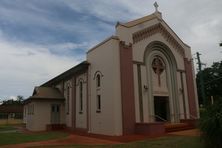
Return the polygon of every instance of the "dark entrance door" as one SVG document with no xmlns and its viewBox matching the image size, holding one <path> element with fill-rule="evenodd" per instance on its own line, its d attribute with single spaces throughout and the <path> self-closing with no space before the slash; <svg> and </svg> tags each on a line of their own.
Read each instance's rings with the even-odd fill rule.
<svg viewBox="0 0 222 148">
<path fill-rule="evenodd" d="M 52 104 L 51 107 L 51 124 L 59 124 L 60 122 L 60 105 L 58 104 Z"/>
<path fill-rule="evenodd" d="M 168 97 L 158 96 L 154 96 L 154 102 L 155 116 L 155 120 L 159 122 L 169 121 L 170 120 L 169 117 L 169 104 Z"/>
</svg>

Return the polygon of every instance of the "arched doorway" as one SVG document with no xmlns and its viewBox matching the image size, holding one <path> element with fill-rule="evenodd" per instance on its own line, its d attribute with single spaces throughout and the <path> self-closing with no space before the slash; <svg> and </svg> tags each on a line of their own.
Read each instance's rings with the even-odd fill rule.
<svg viewBox="0 0 222 148">
<path fill-rule="evenodd" d="M 146 66 L 147 74 L 146 73 L 147 78 L 148 90 L 148 109 L 149 121 L 152 122 L 166 121 L 171 122 L 179 122 L 179 103 L 178 98 L 177 75 L 177 64 L 174 56 L 169 47 L 164 44 L 164 43 L 157 41 L 150 43 L 147 47 L 144 56 L 144 62 Z"/>
</svg>

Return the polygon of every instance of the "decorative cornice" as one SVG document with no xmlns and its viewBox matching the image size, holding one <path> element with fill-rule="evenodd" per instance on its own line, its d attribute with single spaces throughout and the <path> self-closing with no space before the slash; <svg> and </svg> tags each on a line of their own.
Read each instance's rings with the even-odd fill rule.
<svg viewBox="0 0 222 148">
<path fill-rule="evenodd" d="M 126 44 L 125 41 L 120 41 L 120 46 L 124 48 L 131 48 L 132 47 L 132 43 L 129 43 L 129 45 Z"/>
<path fill-rule="evenodd" d="M 184 54 L 184 49 L 178 42 L 165 28 L 161 23 L 159 23 L 154 25 L 150 27 L 149 27 L 137 32 L 133 33 L 133 43 L 136 43 L 149 37 L 150 37 L 155 34 L 158 33 L 162 34 L 163 36 L 166 40 L 168 42 L 175 48 L 180 55 L 184 57 L 185 53 Z"/>
</svg>

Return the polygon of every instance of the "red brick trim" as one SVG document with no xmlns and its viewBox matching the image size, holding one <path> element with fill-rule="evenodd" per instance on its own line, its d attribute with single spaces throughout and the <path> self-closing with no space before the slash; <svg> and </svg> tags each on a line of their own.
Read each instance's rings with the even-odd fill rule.
<svg viewBox="0 0 222 148">
<path fill-rule="evenodd" d="M 156 122 L 154 123 L 136 123 L 136 126 L 135 133 L 138 134 L 146 135 L 151 136 L 160 136 L 166 133 L 165 132 L 164 122 Z"/>
<path fill-rule="evenodd" d="M 187 85 L 188 99 L 189 109 L 191 117 L 192 119 L 192 116 L 197 117 L 197 111 L 195 97 L 195 92 L 194 83 L 193 76 L 192 61 L 188 61 L 188 59 L 186 58 L 184 58 L 185 69 L 186 73 L 186 79 Z"/>
<path fill-rule="evenodd" d="M 134 90 L 134 83 L 133 70 L 132 51 L 132 45 L 127 46 L 125 43 L 126 42 L 121 41 L 119 45 L 120 55 L 120 69 L 121 85 L 121 89 L 122 109 L 122 125 L 123 135 L 132 134 L 135 132 L 135 109 Z"/>
</svg>

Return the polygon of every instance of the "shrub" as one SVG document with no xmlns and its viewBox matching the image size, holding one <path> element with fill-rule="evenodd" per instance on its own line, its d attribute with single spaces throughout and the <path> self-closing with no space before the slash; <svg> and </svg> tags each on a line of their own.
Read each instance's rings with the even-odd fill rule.
<svg viewBox="0 0 222 148">
<path fill-rule="evenodd" d="M 202 136 L 205 142 L 207 147 L 216 148 L 222 148 L 222 103 L 221 99 L 214 103 L 214 105 L 209 105 L 204 111 L 200 119 L 200 123 L 199 126 L 202 133 Z"/>
</svg>

